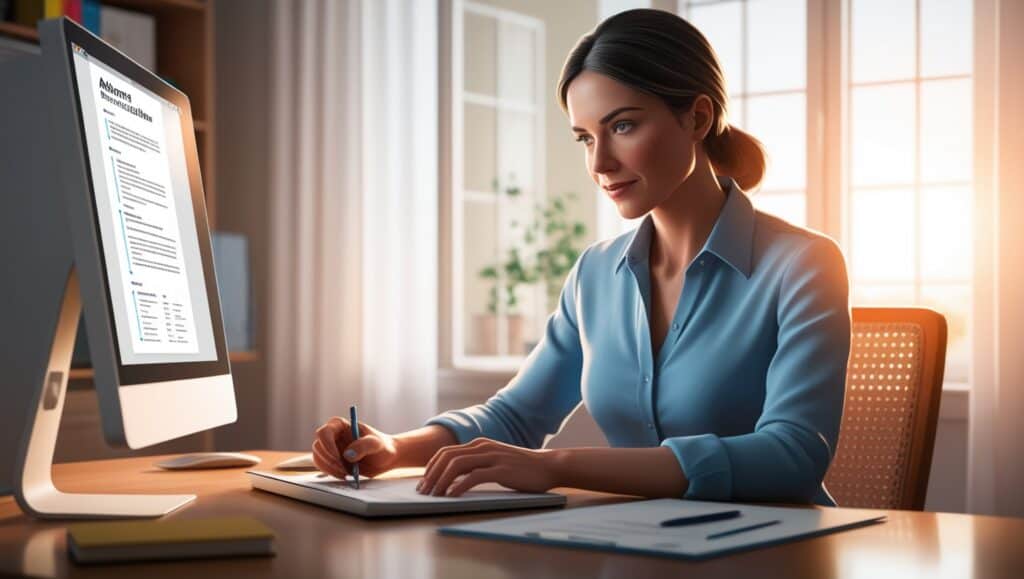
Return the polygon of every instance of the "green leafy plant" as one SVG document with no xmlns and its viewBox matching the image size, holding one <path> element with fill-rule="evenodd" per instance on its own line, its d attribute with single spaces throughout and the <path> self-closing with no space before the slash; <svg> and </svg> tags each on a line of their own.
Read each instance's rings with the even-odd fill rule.
<svg viewBox="0 0 1024 579">
<path fill-rule="evenodd" d="M 522 243 L 509 249 L 503 262 L 480 269 L 479 277 L 493 282 L 489 295 L 488 312 L 496 314 L 500 296 L 503 290 L 506 313 L 515 313 L 519 303 L 517 292 L 521 286 L 543 282 L 549 305 L 553 304 L 558 296 L 565 278 L 578 258 L 587 229 L 584 223 L 569 218 L 567 203 L 578 198 L 575 192 L 549 197 L 545 205 L 534 205 L 534 220 L 524 225 L 512 221 L 511 226 L 522 231 Z M 511 197 L 520 196 L 521 190 L 517 187 L 507 187 L 503 193 Z"/>
</svg>

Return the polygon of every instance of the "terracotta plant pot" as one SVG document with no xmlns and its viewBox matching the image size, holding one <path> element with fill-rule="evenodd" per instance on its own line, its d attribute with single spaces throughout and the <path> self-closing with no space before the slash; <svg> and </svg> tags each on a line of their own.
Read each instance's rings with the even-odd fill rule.
<svg viewBox="0 0 1024 579">
<path fill-rule="evenodd" d="M 470 355 L 525 355 L 523 338 L 524 318 L 520 313 L 506 316 L 507 343 L 508 351 L 504 352 L 498 352 L 498 317 L 494 314 L 473 314 L 472 334 L 466 344 L 466 353 Z"/>
</svg>

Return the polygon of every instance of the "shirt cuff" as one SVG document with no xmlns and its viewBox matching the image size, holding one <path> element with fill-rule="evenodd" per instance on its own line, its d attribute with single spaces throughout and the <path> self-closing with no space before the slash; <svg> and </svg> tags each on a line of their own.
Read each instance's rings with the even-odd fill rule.
<svg viewBox="0 0 1024 579">
<path fill-rule="evenodd" d="M 675 455 L 688 481 L 688 488 L 683 498 L 701 500 L 732 500 L 732 473 L 730 461 L 724 444 L 718 436 L 710 434 L 701 435 L 669 438 L 663 441 L 660 445 L 669 447 Z"/>
<path fill-rule="evenodd" d="M 461 413 L 455 412 L 447 412 L 426 421 L 423 426 L 435 424 L 448 428 L 456 437 L 458 444 L 464 444 L 482 435 L 479 427 L 472 419 Z"/>
</svg>

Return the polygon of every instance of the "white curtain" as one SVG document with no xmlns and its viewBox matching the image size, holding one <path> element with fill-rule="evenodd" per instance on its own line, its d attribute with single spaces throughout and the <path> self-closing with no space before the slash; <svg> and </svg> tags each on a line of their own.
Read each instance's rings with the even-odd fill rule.
<svg viewBox="0 0 1024 579">
<path fill-rule="evenodd" d="M 967 504 L 970 513 L 1023 517 L 1024 513 L 1024 454 L 1020 451 L 1024 433 L 1024 369 L 1019 346 L 1024 340 L 1024 262 L 1020 249 L 1024 244 L 1024 172 L 1019 161 L 1024 153 L 1024 134 L 1018 129 L 1024 122 L 1024 72 L 1018 64 L 1024 51 L 1024 38 L 1015 33 L 1024 21 L 1024 3 L 1007 0 L 976 0 L 974 7 L 976 50 L 975 62 L 976 208 L 974 227 L 976 233 L 973 314 L 973 355 L 968 447 Z"/>
<path fill-rule="evenodd" d="M 436 0 L 295 0 L 275 2 L 272 17 L 271 174 L 272 182 L 270 316 L 268 331 L 271 447 L 285 449 L 308 449 L 315 427 L 333 415 L 347 416 L 349 404 L 359 405 L 360 419 L 391 433 L 414 428 L 436 412 L 438 237 L 438 57 Z"/>
</svg>

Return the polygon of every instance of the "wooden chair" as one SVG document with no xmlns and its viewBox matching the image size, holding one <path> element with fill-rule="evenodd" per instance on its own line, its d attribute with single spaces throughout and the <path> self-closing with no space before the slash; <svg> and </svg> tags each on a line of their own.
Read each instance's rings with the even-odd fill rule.
<svg viewBox="0 0 1024 579">
<path fill-rule="evenodd" d="M 945 318 L 936 311 L 925 308 L 856 308 L 852 308 L 852 337 L 844 406 L 837 451 L 825 479 L 825 485 L 840 507 L 923 510 L 931 464 L 946 356 L 947 330 Z"/>
</svg>

